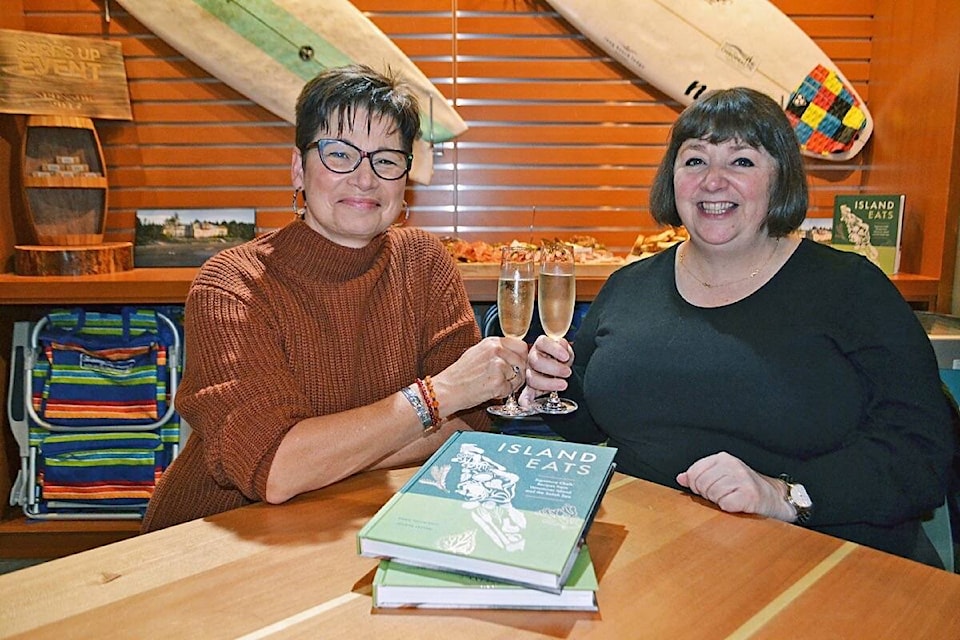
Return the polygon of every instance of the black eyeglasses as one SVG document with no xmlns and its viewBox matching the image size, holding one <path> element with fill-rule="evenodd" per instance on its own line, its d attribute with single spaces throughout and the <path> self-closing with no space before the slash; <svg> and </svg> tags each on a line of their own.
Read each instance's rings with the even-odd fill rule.
<svg viewBox="0 0 960 640">
<path fill-rule="evenodd" d="M 358 168 L 364 157 L 368 158 L 373 171 L 379 178 L 392 181 L 397 180 L 405 176 L 411 168 L 413 156 L 401 150 L 391 149 L 382 149 L 370 152 L 364 151 L 349 142 L 339 139 L 320 139 L 307 145 L 307 149 L 316 146 L 322 164 L 329 170 L 335 173 L 342 174 L 352 173 Z"/>
</svg>

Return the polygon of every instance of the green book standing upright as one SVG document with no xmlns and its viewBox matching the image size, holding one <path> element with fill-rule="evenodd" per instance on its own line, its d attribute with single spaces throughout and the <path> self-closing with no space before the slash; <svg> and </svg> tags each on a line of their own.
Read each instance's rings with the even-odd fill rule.
<svg viewBox="0 0 960 640">
<path fill-rule="evenodd" d="M 358 550 L 361 555 L 392 559 L 406 564 L 478 576 L 558 594 L 566 582 L 614 470 L 616 448 L 479 432 L 456 432 L 357 534 Z"/>
<path fill-rule="evenodd" d="M 832 245 L 839 249 L 859 253 L 881 268 L 887 275 L 899 273 L 901 239 L 905 197 L 902 193 L 893 195 L 835 195 L 834 207 Z"/>
</svg>

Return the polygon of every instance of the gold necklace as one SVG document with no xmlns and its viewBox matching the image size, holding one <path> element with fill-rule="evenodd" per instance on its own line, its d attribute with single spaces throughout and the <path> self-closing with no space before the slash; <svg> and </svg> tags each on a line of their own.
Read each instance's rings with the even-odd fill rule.
<svg viewBox="0 0 960 640">
<path fill-rule="evenodd" d="M 781 239 L 778 236 L 773 250 L 766 260 L 751 271 L 748 275 L 738 279 L 727 282 L 710 284 L 699 278 L 695 272 L 683 261 L 686 253 L 686 245 L 683 246 L 684 251 L 678 252 L 678 264 L 687 271 L 690 276 L 703 287 L 708 288 L 715 288 L 724 287 L 754 278 L 768 265 L 777 253 Z"/>
</svg>

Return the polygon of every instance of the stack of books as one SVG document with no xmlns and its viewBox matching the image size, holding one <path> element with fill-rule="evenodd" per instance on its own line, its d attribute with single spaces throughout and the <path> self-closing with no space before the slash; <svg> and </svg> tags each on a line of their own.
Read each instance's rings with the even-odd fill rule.
<svg viewBox="0 0 960 640">
<path fill-rule="evenodd" d="M 373 584 L 374 607 L 555 609 L 596 610 L 597 578 L 584 540 L 614 471 L 615 448 L 500 434 L 462 431 L 455 433 L 357 533 L 358 553 L 381 559 Z"/>
</svg>

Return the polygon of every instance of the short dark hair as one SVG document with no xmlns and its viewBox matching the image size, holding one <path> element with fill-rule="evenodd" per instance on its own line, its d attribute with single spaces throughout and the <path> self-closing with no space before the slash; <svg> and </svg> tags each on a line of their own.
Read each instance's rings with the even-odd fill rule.
<svg viewBox="0 0 960 640">
<path fill-rule="evenodd" d="M 653 217 L 658 223 L 679 226 L 682 222 L 677 211 L 674 183 L 674 166 L 681 144 L 689 139 L 701 139 L 713 144 L 736 140 L 767 151 L 777 162 L 777 170 L 770 196 L 770 203 L 765 223 L 769 235 L 773 237 L 785 236 L 798 228 L 806 216 L 808 205 L 808 184 L 798 141 L 790 123 L 781 107 L 769 96 L 753 89 L 739 87 L 712 91 L 685 109 L 671 128 L 670 140 L 653 182 L 650 197 L 650 207 Z"/>
<path fill-rule="evenodd" d="M 369 130 L 373 119 L 379 117 L 392 119 L 401 138 L 402 150 L 412 154 L 414 140 L 419 136 L 420 126 L 419 103 L 409 86 L 393 75 L 382 74 L 365 65 L 349 65 L 326 69 L 304 85 L 296 104 L 296 146 L 302 151 L 315 140 L 318 132 L 326 133 L 341 137 L 344 130 L 351 127 L 357 110 L 365 110 L 367 115 L 366 125 Z"/>
</svg>

